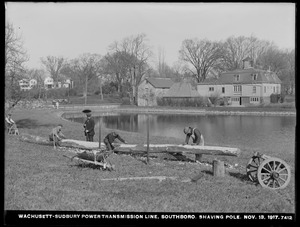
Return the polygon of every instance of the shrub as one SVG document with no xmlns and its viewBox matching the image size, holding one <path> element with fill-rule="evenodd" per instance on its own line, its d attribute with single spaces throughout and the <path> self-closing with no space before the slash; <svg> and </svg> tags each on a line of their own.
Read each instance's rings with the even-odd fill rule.
<svg viewBox="0 0 300 227">
<path fill-rule="evenodd" d="M 278 103 L 280 99 L 280 94 L 271 94 L 270 97 L 270 102 L 273 103 Z"/>
<path fill-rule="evenodd" d="M 191 98 L 169 98 L 157 97 L 156 101 L 158 106 L 165 106 L 182 107 L 201 107 L 205 106 L 204 98 L 203 97 Z"/>
<path fill-rule="evenodd" d="M 76 96 L 77 94 L 77 90 L 78 89 L 73 88 L 69 89 L 68 93 L 69 91 L 69 96 Z"/>
<path fill-rule="evenodd" d="M 283 93 L 280 94 L 280 100 L 279 98 L 280 103 L 283 103 L 285 100 L 285 96 L 287 96 Z"/>
<path fill-rule="evenodd" d="M 68 89 L 66 88 L 60 88 L 56 89 L 51 89 L 47 90 L 47 98 L 57 99 L 64 98 L 66 97 L 68 93 Z"/>
</svg>

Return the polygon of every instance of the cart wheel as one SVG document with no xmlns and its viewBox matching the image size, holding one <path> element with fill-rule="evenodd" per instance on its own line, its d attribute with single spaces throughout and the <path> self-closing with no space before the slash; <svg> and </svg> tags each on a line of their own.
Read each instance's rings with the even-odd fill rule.
<svg viewBox="0 0 300 227">
<path fill-rule="evenodd" d="M 246 169 L 247 175 L 251 181 L 256 182 L 257 182 L 258 178 L 257 180 L 257 171 L 260 165 L 265 159 L 260 156 L 258 156 L 254 155 L 249 161 L 246 167 Z"/>
<path fill-rule="evenodd" d="M 258 175 L 257 173 L 258 180 L 261 186 L 266 188 L 273 189 L 282 189 L 286 187 L 289 183 L 291 177 L 291 173 L 290 168 L 286 162 L 278 158 L 268 158 L 262 162 L 258 169 Z"/>
</svg>

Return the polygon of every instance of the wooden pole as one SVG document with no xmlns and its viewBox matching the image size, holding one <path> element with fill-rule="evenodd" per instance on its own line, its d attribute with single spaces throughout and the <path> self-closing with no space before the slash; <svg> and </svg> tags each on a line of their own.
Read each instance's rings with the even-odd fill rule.
<svg viewBox="0 0 300 227">
<path fill-rule="evenodd" d="M 55 141 L 55 137 L 53 133 L 53 144 L 55 150 L 56 148 Z"/>
<path fill-rule="evenodd" d="M 101 117 L 99 117 L 99 150 L 101 147 Z"/>
<path fill-rule="evenodd" d="M 147 114 L 147 164 L 149 164 L 149 114 Z"/>
</svg>

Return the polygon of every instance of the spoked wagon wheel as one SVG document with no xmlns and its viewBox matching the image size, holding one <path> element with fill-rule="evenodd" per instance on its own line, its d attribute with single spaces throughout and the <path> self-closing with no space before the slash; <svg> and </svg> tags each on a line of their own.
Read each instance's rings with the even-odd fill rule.
<svg viewBox="0 0 300 227">
<path fill-rule="evenodd" d="M 265 159 L 263 158 L 259 155 L 254 155 L 249 161 L 246 167 L 247 176 L 248 176 L 251 181 L 256 182 L 258 180 L 257 177 L 257 172 L 260 165 Z"/>
<path fill-rule="evenodd" d="M 258 175 L 257 173 L 258 180 L 261 186 L 266 188 L 273 189 L 282 189 L 286 187 L 289 183 L 291 177 L 291 173 L 290 168 L 286 162 L 278 158 L 268 158 L 262 162 L 258 169 Z"/>
</svg>

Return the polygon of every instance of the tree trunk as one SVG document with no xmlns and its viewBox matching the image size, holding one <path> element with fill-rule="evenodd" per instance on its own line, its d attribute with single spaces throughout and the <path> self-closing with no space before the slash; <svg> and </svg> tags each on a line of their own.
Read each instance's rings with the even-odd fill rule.
<svg viewBox="0 0 300 227">
<path fill-rule="evenodd" d="M 102 101 L 103 99 L 102 85 L 101 78 L 99 78 L 99 82 L 100 92 L 100 97 Z"/>
<path fill-rule="evenodd" d="M 85 87 L 85 96 L 84 94 L 85 100 L 85 106 L 87 103 L 87 90 L 88 84 L 87 86 L 88 80 L 88 78 L 86 74 Z"/>
</svg>

